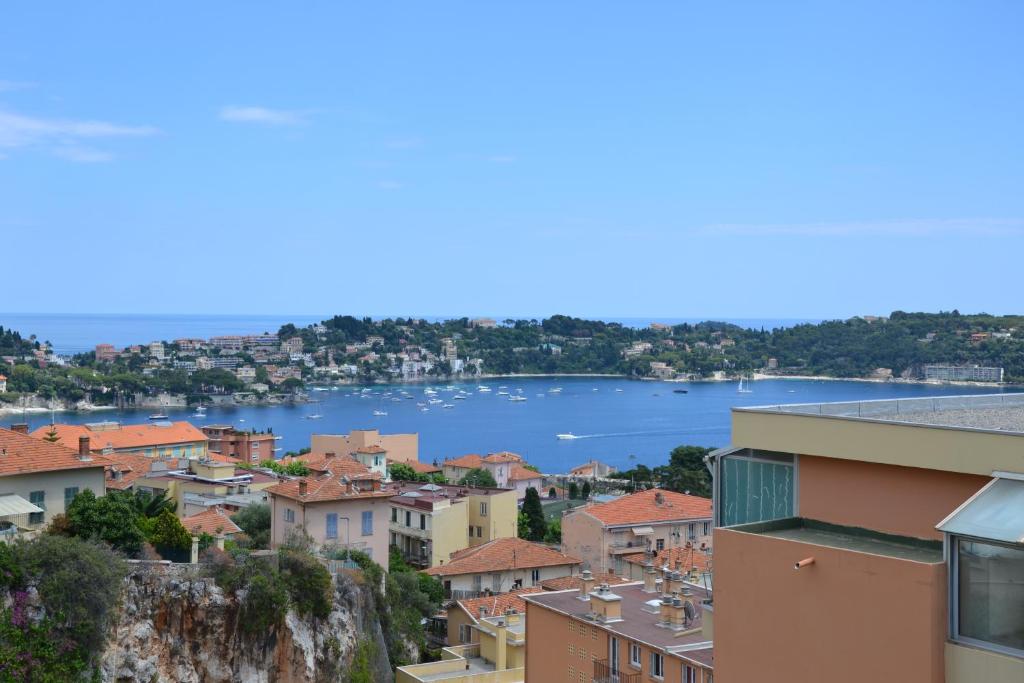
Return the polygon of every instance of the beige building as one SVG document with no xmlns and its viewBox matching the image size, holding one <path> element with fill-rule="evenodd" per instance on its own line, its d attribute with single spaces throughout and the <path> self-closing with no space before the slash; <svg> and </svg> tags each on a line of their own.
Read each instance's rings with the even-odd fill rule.
<svg viewBox="0 0 1024 683">
<path fill-rule="evenodd" d="M 249 505 L 266 501 L 265 490 L 277 483 L 277 478 L 262 472 L 238 468 L 236 463 L 208 460 L 181 460 L 175 468 L 174 461 L 154 460 L 146 473 L 133 479 L 132 488 L 137 491 L 150 492 L 166 491 L 168 497 L 177 503 L 177 513 L 179 517 L 191 516 L 208 508 L 219 506 L 233 512 Z"/>
<path fill-rule="evenodd" d="M 542 581 L 574 574 L 581 561 L 540 544 L 514 537 L 495 540 L 480 546 L 470 548 L 454 553 L 446 563 L 424 570 L 427 574 L 435 576 L 443 582 L 446 597 L 454 599 L 472 598 L 487 594 L 495 594 L 528 587 L 540 586 Z"/>
<path fill-rule="evenodd" d="M 377 429 L 368 429 L 364 430 L 353 430 L 347 435 L 312 434 L 311 439 L 311 452 L 316 453 L 325 453 L 350 454 L 361 450 L 378 448 L 385 452 L 387 459 L 398 462 L 415 462 L 419 460 L 418 441 L 418 433 L 381 435 Z"/>
<path fill-rule="evenodd" d="M 448 482 L 455 484 L 468 474 L 472 469 L 482 469 L 482 464 L 483 460 L 482 456 L 475 454 L 469 454 L 452 459 L 446 460 L 442 463 L 442 470 L 445 477 Z"/>
<path fill-rule="evenodd" d="M 477 643 L 442 648 L 440 661 L 400 667 L 396 671 L 395 683 L 412 683 L 446 681 L 453 683 L 523 683 L 525 679 L 526 645 L 526 616 L 510 609 L 499 615 L 480 619 L 473 627 L 476 632 Z M 546 681 L 550 679 L 535 678 Z"/>
<path fill-rule="evenodd" d="M 712 538 L 712 500 L 659 489 L 652 489 L 621 497 L 611 502 L 581 506 L 565 513 L 562 520 L 562 547 L 564 551 L 582 560 L 587 568 L 595 572 L 613 572 L 620 575 L 628 573 L 629 567 L 622 557 L 647 550 L 662 551 L 666 549 L 690 547 L 710 547 Z"/>
<path fill-rule="evenodd" d="M 22 432 L 0 429 L 0 540 L 7 541 L 42 529 L 54 516 L 62 513 L 77 493 L 89 489 L 98 497 L 105 494 L 104 473 L 105 459 L 92 455 L 87 437 L 80 442 L 78 450 L 34 438 Z"/>
<path fill-rule="evenodd" d="M 267 489 L 271 508 L 271 546 L 275 548 L 285 543 L 293 532 L 303 529 L 318 547 L 358 550 L 367 554 L 386 570 L 388 563 L 388 500 L 396 493 L 373 474 L 347 476 L 328 472 L 322 475 L 299 478 L 283 482 Z"/>
<path fill-rule="evenodd" d="M 786 683 L 888 681 L 907 683 L 1018 683 L 1024 680 L 1024 394 L 990 394 L 865 402 L 735 408 L 732 413 L 732 446 L 712 454 L 715 484 L 714 581 L 715 676 L 718 683 Z"/>
<path fill-rule="evenodd" d="M 396 483 L 394 496 L 390 502 L 390 544 L 399 549 L 406 561 L 417 567 L 424 568 L 439 566 L 447 562 L 453 553 L 500 538 L 516 536 L 518 511 L 515 491 L 509 490 L 412 483 Z"/>
</svg>

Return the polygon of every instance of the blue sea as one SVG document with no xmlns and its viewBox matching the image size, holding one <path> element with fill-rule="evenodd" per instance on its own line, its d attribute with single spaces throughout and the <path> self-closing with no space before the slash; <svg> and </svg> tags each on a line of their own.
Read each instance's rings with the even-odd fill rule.
<svg viewBox="0 0 1024 683">
<path fill-rule="evenodd" d="M 420 436 L 420 460 L 428 462 L 467 454 L 508 450 L 519 453 L 545 472 L 563 472 L 595 457 L 624 469 L 640 462 L 651 466 L 665 463 L 673 447 L 686 444 L 716 447 L 729 444 L 731 406 L 880 399 L 991 392 L 999 389 L 835 381 L 795 380 L 763 380 L 752 383 L 753 393 L 738 393 L 736 383 L 718 382 L 679 384 L 607 378 L 512 378 L 485 380 L 492 392 L 480 393 L 474 384 L 457 385 L 471 394 L 467 400 L 453 400 L 454 393 L 437 384 L 438 397 L 453 406 L 429 405 L 429 412 L 421 412 L 416 403 L 425 402 L 424 385 L 372 386 L 370 398 L 359 398 L 360 387 L 345 387 L 332 391 L 310 393 L 320 404 L 233 408 L 210 408 L 205 419 L 191 417 L 192 410 L 167 411 L 172 420 L 191 420 L 197 424 L 230 423 L 242 428 L 273 429 L 283 450 L 296 450 L 309 445 L 311 433 L 347 433 L 350 429 L 377 428 L 386 433 L 417 432 Z M 147 421 L 147 411 L 99 411 L 91 413 L 62 413 L 56 419 L 76 424 L 111 419 L 127 423 Z M 32 429 L 49 423 L 49 414 L 26 415 Z M 523 394 L 528 400 L 514 403 L 498 391 Z M 581 438 L 558 441 L 556 434 L 570 432 Z M 9 416 L 2 423 L 21 421 L 21 416 Z M 401 390 L 414 395 L 414 399 L 400 398 Z M 315 411 L 323 415 L 321 419 L 306 419 Z M 387 412 L 387 416 L 374 416 L 375 409 Z M 688 389 L 687 394 L 675 394 L 673 389 Z"/>
</svg>

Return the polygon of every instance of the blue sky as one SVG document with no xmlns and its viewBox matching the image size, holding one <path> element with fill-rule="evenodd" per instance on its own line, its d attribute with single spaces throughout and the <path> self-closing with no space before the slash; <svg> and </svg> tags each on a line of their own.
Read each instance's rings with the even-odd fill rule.
<svg viewBox="0 0 1024 683">
<path fill-rule="evenodd" d="M 903 310 L 1021 311 L 1020 259 L 1024 249 L 1024 41 L 1020 40 L 1024 4 L 1013 2 L 520 2 L 510 3 L 187 3 L 21 3 L 0 8 L 0 234 L 3 238 L 5 296 L 0 310 L 46 312 L 463 314 L 538 315 L 556 312 L 596 316 L 832 317 Z"/>
</svg>

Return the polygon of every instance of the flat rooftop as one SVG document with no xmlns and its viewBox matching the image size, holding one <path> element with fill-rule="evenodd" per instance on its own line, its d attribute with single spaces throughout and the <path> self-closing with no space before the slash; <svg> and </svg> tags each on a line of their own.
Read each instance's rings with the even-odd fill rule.
<svg viewBox="0 0 1024 683">
<path fill-rule="evenodd" d="M 830 417 L 931 426 L 1024 434 L 1024 393 L 991 393 L 989 394 L 930 397 L 849 402 L 770 405 L 732 408 L 736 412 L 757 412 Z"/>
<path fill-rule="evenodd" d="M 612 622 L 603 622 L 590 619 L 591 603 L 579 599 L 579 590 L 525 594 L 521 597 L 527 602 L 538 604 L 598 626 L 603 629 L 628 639 L 636 640 L 671 651 L 675 648 L 707 642 L 709 638 L 701 632 L 703 612 L 701 605 L 704 600 L 712 598 L 710 592 L 693 584 L 686 584 L 692 593 L 691 599 L 697 607 L 697 616 L 684 632 L 675 631 L 657 625 L 660 619 L 659 614 L 650 611 L 655 608 L 649 601 L 660 602 L 662 594 L 644 592 L 642 582 L 610 586 L 610 592 L 621 597 L 621 609 L 622 621 Z M 695 659 L 689 652 L 680 652 L 682 656 Z"/>
<path fill-rule="evenodd" d="M 857 527 L 846 527 L 803 518 L 787 518 L 773 521 L 733 526 L 728 530 L 755 534 L 799 542 L 925 563 L 943 563 L 942 542 L 879 533 Z"/>
</svg>

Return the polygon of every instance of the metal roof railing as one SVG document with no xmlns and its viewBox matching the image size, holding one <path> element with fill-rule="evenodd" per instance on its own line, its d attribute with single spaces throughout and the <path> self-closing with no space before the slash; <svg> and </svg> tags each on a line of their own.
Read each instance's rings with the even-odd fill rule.
<svg viewBox="0 0 1024 683">
<path fill-rule="evenodd" d="M 1024 408 L 1024 393 L 993 393 L 989 394 L 871 400 L 847 402 L 833 402 L 735 407 L 733 410 L 747 412 L 771 412 L 810 415 L 875 419 L 912 420 L 915 413 L 936 412 L 947 410 L 971 410 L 1005 408 Z"/>
</svg>

